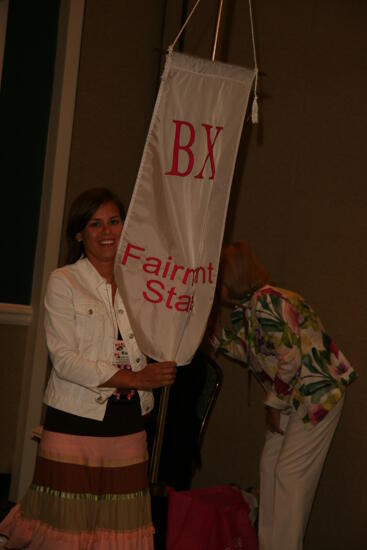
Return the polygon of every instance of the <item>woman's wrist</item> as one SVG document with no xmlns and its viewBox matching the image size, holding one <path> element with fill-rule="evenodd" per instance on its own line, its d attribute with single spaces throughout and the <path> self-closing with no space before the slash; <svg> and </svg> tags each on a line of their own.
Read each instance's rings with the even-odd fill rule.
<svg viewBox="0 0 367 550">
<path fill-rule="evenodd" d="M 107 387 L 119 389 L 136 389 L 138 381 L 138 376 L 139 372 L 134 372 L 130 370 L 119 370 L 110 378 L 99 387 Z"/>
</svg>

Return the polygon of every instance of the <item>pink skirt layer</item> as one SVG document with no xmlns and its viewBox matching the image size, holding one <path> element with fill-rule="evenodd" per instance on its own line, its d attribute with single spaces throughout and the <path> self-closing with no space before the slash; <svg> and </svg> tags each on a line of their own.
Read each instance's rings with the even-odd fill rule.
<svg viewBox="0 0 367 550">
<path fill-rule="evenodd" d="M 64 532 L 53 529 L 39 521 L 29 521 L 21 517 L 20 505 L 16 505 L 7 516 L 1 525 L 1 534 L 9 538 L 8 543 L 4 546 L 4 550 L 21 550 L 19 549 L 39 550 L 153 550 L 153 527 L 148 527 L 135 532 L 122 532 L 122 533 L 97 530 L 92 533 L 85 532 L 73 533 Z"/>
</svg>

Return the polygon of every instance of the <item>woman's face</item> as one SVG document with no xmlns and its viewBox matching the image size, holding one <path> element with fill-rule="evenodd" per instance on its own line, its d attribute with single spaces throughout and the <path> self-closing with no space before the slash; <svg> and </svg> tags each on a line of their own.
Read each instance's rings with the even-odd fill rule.
<svg viewBox="0 0 367 550">
<path fill-rule="evenodd" d="M 113 262 L 114 260 L 123 226 L 123 222 L 120 216 L 119 210 L 115 203 L 108 202 L 101 205 L 95 212 L 90 219 L 83 231 L 76 234 L 77 241 L 83 241 L 85 254 L 94 265 L 106 262 Z"/>
</svg>

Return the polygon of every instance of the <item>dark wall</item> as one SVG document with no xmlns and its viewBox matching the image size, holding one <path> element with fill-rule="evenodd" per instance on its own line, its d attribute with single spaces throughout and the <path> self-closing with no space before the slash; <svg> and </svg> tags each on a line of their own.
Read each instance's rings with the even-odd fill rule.
<svg viewBox="0 0 367 550">
<path fill-rule="evenodd" d="M 2 235 L 2 253 L 7 265 L 12 265 L 12 271 L 4 268 L 1 273 L 0 288 L 0 302 L 22 304 L 30 304 L 35 251 L 37 236 L 45 153 L 47 137 L 56 47 L 59 1 L 48 2 L 41 0 L 26 2 L 19 0 L 10 0 L 9 5 L 7 30 L 0 98 L 0 176 L 3 204 L 0 226 Z"/>
</svg>

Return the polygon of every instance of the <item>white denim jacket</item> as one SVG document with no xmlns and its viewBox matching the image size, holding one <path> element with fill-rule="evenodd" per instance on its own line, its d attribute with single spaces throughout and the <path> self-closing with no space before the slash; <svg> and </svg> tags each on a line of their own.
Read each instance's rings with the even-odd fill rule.
<svg viewBox="0 0 367 550">
<path fill-rule="evenodd" d="M 139 349 L 126 314 L 123 302 L 117 290 L 113 305 L 111 287 L 97 271 L 87 258 L 83 258 L 74 263 L 55 270 L 50 277 L 45 298 L 45 325 L 47 344 L 53 367 L 43 400 L 46 404 L 69 413 L 88 418 L 102 420 L 104 416 L 108 398 L 114 392 L 114 388 L 103 388 L 99 387 L 118 371 L 118 367 L 113 365 L 114 343 L 118 336 L 118 327 L 125 343 L 133 371 L 138 371 L 146 367 L 146 357 Z M 147 414 L 153 407 L 153 392 L 139 391 L 142 414 Z"/>
</svg>

